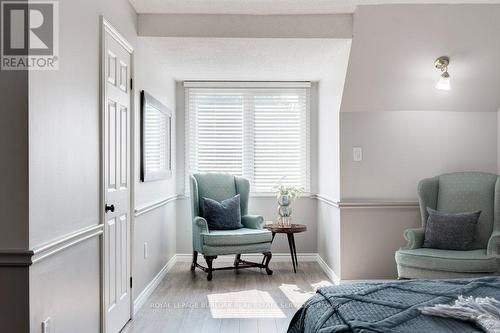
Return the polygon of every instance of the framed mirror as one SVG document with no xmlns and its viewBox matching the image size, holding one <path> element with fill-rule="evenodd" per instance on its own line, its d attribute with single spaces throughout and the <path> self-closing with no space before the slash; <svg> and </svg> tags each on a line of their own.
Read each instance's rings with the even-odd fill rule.
<svg viewBox="0 0 500 333">
<path fill-rule="evenodd" d="M 169 178 L 172 174 L 171 156 L 172 150 L 171 148 L 172 116 L 171 110 L 149 94 L 142 90 L 140 95 L 141 105 L 141 180 L 144 182 L 154 181 Z"/>
</svg>

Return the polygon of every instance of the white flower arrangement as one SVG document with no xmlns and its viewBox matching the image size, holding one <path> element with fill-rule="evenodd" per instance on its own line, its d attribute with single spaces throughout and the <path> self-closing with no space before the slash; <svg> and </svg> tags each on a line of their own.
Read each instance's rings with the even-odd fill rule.
<svg viewBox="0 0 500 333">
<path fill-rule="evenodd" d="M 280 180 L 280 184 L 273 186 L 273 188 L 276 192 L 276 196 L 279 200 L 280 196 L 288 196 L 290 200 L 292 202 L 299 198 L 304 191 L 304 188 L 302 187 L 290 185 L 289 186 L 281 184 Z M 282 181 L 284 178 L 283 176 Z"/>
</svg>

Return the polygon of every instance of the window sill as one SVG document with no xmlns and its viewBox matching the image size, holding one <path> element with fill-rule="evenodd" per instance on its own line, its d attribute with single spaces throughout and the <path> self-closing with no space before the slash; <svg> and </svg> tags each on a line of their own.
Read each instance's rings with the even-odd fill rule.
<svg viewBox="0 0 500 333">
<path fill-rule="evenodd" d="M 261 192 L 257 193 L 250 193 L 250 198 L 276 198 L 276 193 L 268 193 Z M 301 198 L 315 198 L 315 194 L 309 193 L 302 193 L 300 197 Z M 184 193 L 183 196 L 187 198 L 190 197 L 190 193 Z"/>
</svg>

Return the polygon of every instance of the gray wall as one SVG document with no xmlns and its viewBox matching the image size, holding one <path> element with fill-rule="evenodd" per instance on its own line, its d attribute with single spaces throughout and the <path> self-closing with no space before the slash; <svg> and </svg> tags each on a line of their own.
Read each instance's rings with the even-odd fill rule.
<svg viewBox="0 0 500 333">
<path fill-rule="evenodd" d="M 28 248 L 28 168 L 28 71 L 12 71 L 0 70 L 0 96 L 2 103 L 0 110 L 1 119 L 0 124 L 0 154 L 4 157 L 0 166 L 0 181 L 2 185 L 0 189 L 0 209 L 2 213 L 2 223 L 0 223 L 0 243 L 2 249 L 24 249 Z"/>
<path fill-rule="evenodd" d="M 28 249 L 29 244 L 28 185 L 29 181 L 28 176 L 28 71 L 10 71 L 0 70 L 0 99 L 2 103 L 0 110 L 0 154 L 2 158 L 0 165 L 0 208 L 2 214 L 0 221 L 0 259 L 9 261 L 11 250 Z M 0 325 L 5 332 L 29 332 L 29 267 L 7 267 L 0 264 Z"/>
</svg>

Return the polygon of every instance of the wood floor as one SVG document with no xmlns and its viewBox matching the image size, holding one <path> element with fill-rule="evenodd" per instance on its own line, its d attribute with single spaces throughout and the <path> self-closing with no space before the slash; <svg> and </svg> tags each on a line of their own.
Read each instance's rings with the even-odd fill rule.
<svg viewBox="0 0 500 333">
<path fill-rule="evenodd" d="M 314 292 L 318 287 L 332 284 L 316 262 L 301 262 L 298 272 L 294 275 L 291 262 L 271 262 L 271 268 L 275 273 L 271 276 L 267 276 L 264 270 L 254 269 L 215 271 L 211 282 L 206 281 L 206 274 L 198 270 L 193 274 L 189 269 L 190 263 L 176 263 L 172 269 L 130 323 L 124 328 L 123 333 L 227 333 L 268 333 L 285 332 L 294 313 Z"/>
</svg>

